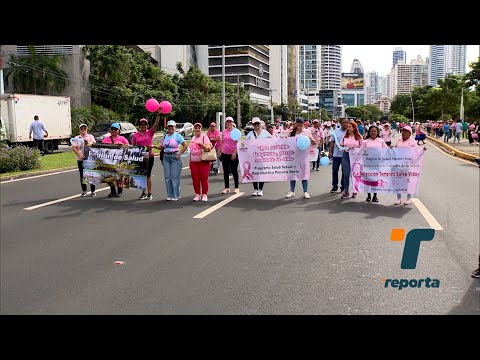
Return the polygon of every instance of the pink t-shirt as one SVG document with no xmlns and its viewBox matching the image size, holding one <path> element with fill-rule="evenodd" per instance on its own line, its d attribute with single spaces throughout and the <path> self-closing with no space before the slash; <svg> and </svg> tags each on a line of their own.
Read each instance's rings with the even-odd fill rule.
<svg viewBox="0 0 480 360">
<path fill-rule="evenodd" d="M 214 141 L 210 141 L 213 146 L 214 144 L 215 149 L 219 149 L 221 145 L 220 136 L 221 135 L 219 130 L 217 129 L 216 128 L 213 132 L 209 130 L 207 133 L 207 135 L 209 139 L 214 138 L 219 138 L 219 140 Z"/>
<path fill-rule="evenodd" d="M 313 139 L 312 135 L 309 130 L 305 129 L 301 132 L 303 133 L 297 134 L 296 132 L 295 137 L 296 138 L 302 135 L 303 135 L 307 136 L 310 140 L 314 140 L 314 137 Z"/>
<path fill-rule="evenodd" d="M 363 145 L 364 141 L 362 137 L 360 135 L 360 139 L 358 141 L 354 136 L 350 136 L 348 137 L 344 137 L 342 141 L 343 143 L 343 145 L 342 146 L 350 148 L 359 148 Z"/>
<path fill-rule="evenodd" d="M 386 142 L 391 142 L 392 138 L 391 134 L 392 134 L 391 130 L 382 130 L 381 133 L 381 138 Z"/>
<path fill-rule="evenodd" d="M 378 138 L 372 139 L 370 138 L 365 140 L 363 146 L 363 147 L 376 148 L 388 148 L 388 146 L 382 138 L 376 137 Z"/>
<path fill-rule="evenodd" d="M 152 144 L 153 138 L 155 131 L 154 127 L 148 130 L 143 135 L 139 132 L 136 132 L 132 137 L 132 145 L 147 146 L 151 146 Z M 154 156 L 152 149 L 150 149 L 149 156 Z"/>
<path fill-rule="evenodd" d="M 405 141 L 404 142 L 402 138 L 401 137 L 398 141 L 396 145 L 396 147 L 418 147 L 418 145 L 416 141 L 412 138 L 411 137 Z"/>
<path fill-rule="evenodd" d="M 319 144 L 320 139 L 323 139 L 324 135 L 323 130 L 319 127 L 317 130 L 315 127 L 311 127 L 309 130 L 312 135 L 313 138 L 317 144 L 318 146 Z"/>
<path fill-rule="evenodd" d="M 236 141 L 232 140 L 230 135 L 231 131 L 232 130 L 225 129 L 222 134 L 222 138 L 223 144 L 221 152 L 228 155 L 234 154 L 233 153 L 236 147 Z"/>
<path fill-rule="evenodd" d="M 86 141 L 91 144 L 96 143 L 94 136 L 90 134 L 88 134 L 84 137 L 86 138 L 83 138 L 79 135 L 72 140 L 72 145 L 76 147 L 77 147 L 81 154 L 83 154 L 85 145 L 85 141 Z M 82 160 L 78 155 L 77 156 L 77 160 Z"/>
<path fill-rule="evenodd" d="M 120 135 L 119 135 L 113 139 L 113 142 L 111 136 L 109 136 L 103 139 L 102 143 L 109 144 L 124 144 L 128 145 L 129 144 L 128 140 L 124 137 Z"/>
<path fill-rule="evenodd" d="M 211 146 L 211 143 L 209 139 L 205 134 L 201 134 L 199 137 L 193 136 L 190 142 L 190 161 L 194 162 L 198 162 L 202 161 L 201 158 L 202 148 L 199 144 L 201 143 L 206 144 L 210 144 Z"/>
</svg>

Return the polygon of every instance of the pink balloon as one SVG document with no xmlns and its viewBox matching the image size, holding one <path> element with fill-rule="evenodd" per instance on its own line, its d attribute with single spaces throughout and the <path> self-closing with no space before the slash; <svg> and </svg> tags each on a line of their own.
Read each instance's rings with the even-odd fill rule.
<svg viewBox="0 0 480 360">
<path fill-rule="evenodd" d="M 147 101 L 145 105 L 146 109 L 150 112 L 155 112 L 159 109 L 160 105 L 156 99 L 152 98 L 148 100 Z"/>
<path fill-rule="evenodd" d="M 159 105 L 160 108 L 161 106 L 161 113 L 163 114 L 167 114 L 171 112 L 172 110 L 172 106 L 170 102 L 168 101 L 162 101 Z"/>
</svg>

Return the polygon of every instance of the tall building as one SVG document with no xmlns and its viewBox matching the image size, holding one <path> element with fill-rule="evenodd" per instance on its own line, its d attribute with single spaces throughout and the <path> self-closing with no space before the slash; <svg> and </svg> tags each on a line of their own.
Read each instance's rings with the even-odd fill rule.
<svg viewBox="0 0 480 360">
<path fill-rule="evenodd" d="M 390 75 L 390 98 L 392 98 L 398 94 L 410 94 L 413 88 L 416 87 L 426 86 L 428 83 L 428 65 L 419 55 L 417 59 L 413 59 L 410 64 L 405 64 L 401 59 L 392 69 Z"/>
<path fill-rule="evenodd" d="M 270 105 L 270 91 L 271 87 L 270 82 L 270 47 L 267 45 L 225 45 L 225 81 L 235 84 L 243 83 L 245 87 L 250 93 L 251 100 L 260 104 L 266 105 Z M 222 45 L 208 45 L 208 73 L 213 79 L 222 81 Z"/>
<path fill-rule="evenodd" d="M 320 77 L 320 90 L 336 90 L 339 94 L 341 90 L 341 78 L 342 74 L 341 70 L 342 58 L 342 49 L 341 45 L 321 45 L 320 66 L 321 64 Z"/>
<path fill-rule="evenodd" d="M 438 86 L 437 81 L 440 79 L 444 79 L 447 74 L 460 75 L 464 75 L 466 67 L 466 45 L 430 45 L 428 80 L 430 86 Z"/>
<path fill-rule="evenodd" d="M 300 91 L 299 70 L 299 45 L 287 45 L 287 57 L 288 79 L 288 103 L 290 107 L 295 101 L 299 102 Z"/>
<path fill-rule="evenodd" d="M 354 59 L 352 63 L 350 73 L 362 73 L 363 75 L 364 71 L 363 66 L 362 66 L 360 61 L 358 59 Z"/>
<path fill-rule="evenodd" d="M 76 107 L 83 106 L 91 106 L 91 97 L 89 77 L 90 73 L 90 61 L 86 59 L 85 54 L 83 49 L 83 45 L 34 45 L 37 54 L 54 55 L 58 55 L 62 56 L 62 69 L 68 74 L 68 85 L 62 90 L 58 92 L 52 89 L 49 95 L 56 96 L 69 96 L 71 100 L 71 105 Z M 30 52 L 27 45 L 1 45 L 2 56 L 9 59 L 10 55 L 19 56 L 30 56 Z M 5 92 L 13 92 L 12 81 L 5 89 Z M 4 61 L 4 68 L 10 67 L 7 61 Z"/>
<path fill-rule="evenodd" d="M 397 47 L 393 53 L 393 66 L 395 66 L 401 59 L 405 64 L 406 62 L 406 53 L 401 47 Z"/>
<path fill-rule="evenodd" d="M 320 82 L 320 45 L 299 45 L 299 65 L 300 87 L 305 90 L 319 90 Z"/>
<path fill-rule="evenodd" d="M 275 104 L 287 103 L 288 99 L 288 52 L 287 45 L 270 45 L 270 54 L 269 58 L 270 62 L 270 81 L 272 92 L 272 102 Z"/>
<path fill-rule="evenodd" d="M 184 71 L 188 71 L 189 68 L 193 66 L 198 66 L 197 53 L 197 49 L 198 45 L 157 45 L 160 50 L 160 68 L 166 72 L 170 74 L 174 74 L 178 73 L 176 66 L 177 62 L 181 62 Z"/>
<path fill-rule="evenodd" d="M 372 72 L 367 72 L 365 78 L 366 82 L 365 87 L 365 103 L 368 104 L 374 104 L 374 103 L 376 99 L 376 95 L 378 92 L 378 73 L 374 71 Z"/>
<path fill-rule="evenodd" d="M 378 83 L 377 92 L 381 95 L 387 95 L 387 80 L 386 76 L 378 76 L 378 80 L 377 78 Z"/>
</svg>

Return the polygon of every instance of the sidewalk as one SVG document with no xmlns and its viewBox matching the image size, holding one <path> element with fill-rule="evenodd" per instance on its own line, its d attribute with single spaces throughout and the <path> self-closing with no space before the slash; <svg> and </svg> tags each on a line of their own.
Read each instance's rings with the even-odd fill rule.
<svg viewBox="0 0 480 360">
<path fill-rule="evenodd" d="M 448 142 L 444 143 L 460 151 L 480 157 L 480 146 L 475 142 L 471 145 L 469 144 L 468 139 L 460 139 L 460 143 L 456 142 L 458 141 L 453 142 L 454 137 L 450 138 Z M 443 141 L 443 138 L 441 139 L 440 138 L 436 140 L 441 140 Z"/>
</svg>

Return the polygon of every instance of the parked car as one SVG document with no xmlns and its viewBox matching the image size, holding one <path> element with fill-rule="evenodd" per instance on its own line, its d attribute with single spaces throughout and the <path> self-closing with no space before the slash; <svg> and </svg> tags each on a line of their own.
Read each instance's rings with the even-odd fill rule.
<svg viewBox="0 0 480 360">
<path fill-rule="evenodd" d="M 110 129 L 111 123 L 101 123 L 95 125 L 90 132 L 94 137 L 97 143 L 101 143 L 105 137 L 110 136 Z M 132 123 L 128 122 L 118 122 L 120 125 L 120 135 L 124 137 L 131 143 L 132 135 L 137 132 L 136 128 Z"/>
<path fill-rule="evenodd" d="M 176 123 L 176 127 L 175 132 L 180 134 L 181 135 L 185 138 L 189 136 L 190 137 L 192 137 L 194 128 L 192 123 L 186 122 L 184 123 Z"/>
</svg>

